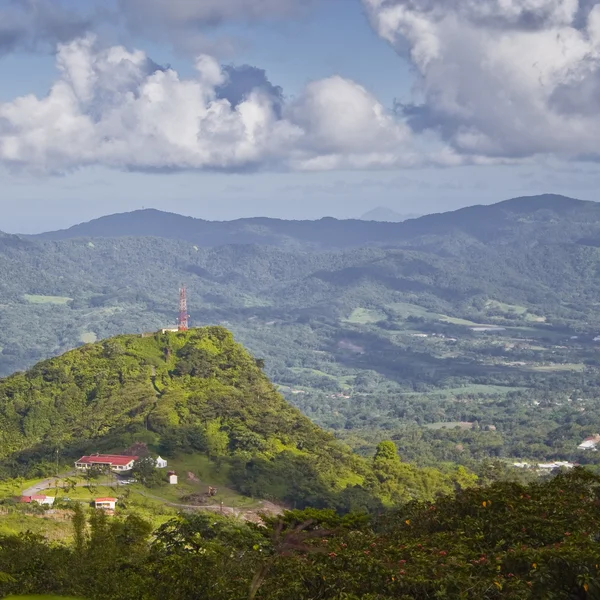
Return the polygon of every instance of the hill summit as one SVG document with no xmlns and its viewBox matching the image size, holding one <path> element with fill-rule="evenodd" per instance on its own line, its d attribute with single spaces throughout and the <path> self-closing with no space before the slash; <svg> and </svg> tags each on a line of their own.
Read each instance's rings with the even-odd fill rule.
<svg viewBox="0 0 600 600">
<path fill-rule="evenodd" d="M 8 472 L 48 464 L 57 449 L 66 462 L 86 453 L 119 451 L 138 441 L 148 442 L 167 457 L 182 453 L 203 453 L 227 470 L 231 484 L 245 495 L 282 500 L 297 506 L 333 506 L 344 509 L 367 508 L 398 493 L 410 496 L 441 486 L 449 489 L 452 480 L 436 471 L 422 471 L 401 463 L 394 452 L 389 467 L 396 470 L 398 489 L 383 488 L 368 461 L 360 458 L 285 402 L 261 370 L 262 360 L 253 358 L 223 327 L 206 327 L 188 331 L 120 336 L 79 348 L 38 364 L 31 369 L 0 380 L 0 460 Z"/>
</svg>

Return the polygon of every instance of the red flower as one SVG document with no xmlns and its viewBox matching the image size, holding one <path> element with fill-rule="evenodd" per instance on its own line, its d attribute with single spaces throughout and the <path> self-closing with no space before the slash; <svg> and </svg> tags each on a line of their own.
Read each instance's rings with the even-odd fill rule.
<svg viewBox="0 0 600 600">
<path fill-rule="evenodd" d="M 375 547 L 376 545 L 376 543 L 372 543 L 371 542 L 370 547 Z"/>
<path fill-rule="evenodd" d="M 343 548 L 346 548 L 347 546 L 347 544 L 345 543 L 343 543 L 339 545 Z"/>
<path fill-rule="evenodd" d="M 370 551 L 366 550 L 364 552 L 365 556 L 366 555 L 370 554 Z"/>
<path fill-rule="evenodd" d="M 407 561 L 405 560 L 401 560 L 400 559 L 399 564 L 406 564 Z"/>
<path fill-rule="evenodd" d="M 328 556 L 331 558 L 334 558 L 338 555 L 334 552 L 330 552 Z"/>
<path fill-rule="evenodd" d="M 442 550 L 441 552 L 440 550 L 439 554 L 442 556 L 446 556 L 447 554 L 447 552 Z"/>
</svg>

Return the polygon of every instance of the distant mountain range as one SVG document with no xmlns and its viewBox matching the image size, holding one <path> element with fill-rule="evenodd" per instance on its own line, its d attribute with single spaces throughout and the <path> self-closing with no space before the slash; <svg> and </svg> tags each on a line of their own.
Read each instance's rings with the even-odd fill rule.
<svg viewBox="0 0 600 600">
<path fill-rule="evenodd" d="M 21 237 L 40 240 L 64 240 L 78 238 L 134 237 L 157 237 L 190 242 L 199 247 L 256 244 L 310 250 L 330 250 L 368 246 L 391 247 L 408 247 L 432 244 L 439 249 L 442 242 L 455 242 L 457 236 L 469 238 L 471 242 L 486 244 L 496 242 L 512 243 L 516 240 L 531 242 L 555 236 L 557 240 L 600 239 L 600 204 L 547 194 L 539 196 L 516 198 L 495 204 L 473 206 L 446 213 L 432 214 L 400 222 L 387 222 L 325 218 L 314 221 L 299 221 L 264 218 L 249 218 L 230 221 L 208 221 L 150 209 L 110 215 L 74 226 L 68 229 Z"/>
</svg>

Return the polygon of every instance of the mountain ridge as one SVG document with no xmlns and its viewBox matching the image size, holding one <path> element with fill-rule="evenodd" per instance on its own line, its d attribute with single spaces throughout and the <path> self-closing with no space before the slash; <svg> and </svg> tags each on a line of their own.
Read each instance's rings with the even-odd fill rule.
<svg viewBox="0 0 600 600">
<path fill-rule="evenodd" d="M 151 209 L 109 215 L 65 229 L 23 237 L 27 239 L 54 241 L 69 239 L 103 237 L 162 237 L 187 241 L 201 247 L 210 247 L 233 244 L 250 244 L 271 245 L 295 249 L 320 250 L 375 246 L 389 247 L 407 245 L 426 236 L 450 234 L 458 230 L 478 240 L 493 241 L 502 237 L 503 229 L 509 226 L 524 228 L 530 224 L 522 222 L 523 215 L 528 215 L 549 227 L 552 223 L 552 215 L 558 218 L 568 214 L 574 216 L 581 212 L 581 222 L 592 221 L 600 232 L 600 205 L 592 201 L 579 200 L 553 194 L 515 198 L 489 205 L 475 205 L 447 212 L 434 213 L 400 222 L 383 222 L 354 219 L 341 220 L 330 217 L 313 220 L 289 220 L 258 217 L 225 221 L 209 221 Z"/>
</svg>

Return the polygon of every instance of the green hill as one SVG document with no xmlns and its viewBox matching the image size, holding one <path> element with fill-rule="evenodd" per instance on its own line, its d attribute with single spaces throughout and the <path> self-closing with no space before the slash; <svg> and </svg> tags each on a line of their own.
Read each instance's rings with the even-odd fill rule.
<svg viewBox="0 0 600 600">
<path fill-rule="evenodd" d="M 261 370 L 262 361 L 255 359 L 222 327 L 210 327 L 183 332 L 120 336 L 80 348 L 41 363 L 26 372 L 0 380 L 0 458 L 7 474 L 24 474 L 34 466 L 39 474 L 54 472 L 53 460 L 56 450 L 67 464 L 81 454 L 97 451 L 120 451 L 140 440 L 167 456 L 195 453 L 204 454 L 227 474 L 229 483 L 246 496 L 281 500 L 295 506 L 334 506 L 344 509 L 417 497 L 429 497 L 434 491 L 451 489 L 453 479 L 467 475 L 459 469 L 451 478 L 433 470 L 418 470 L 397 460 L 393 451 L 389 464 L 380 458 L 372 464 L 354 454 L 284 401 Z"/>
</svg>

